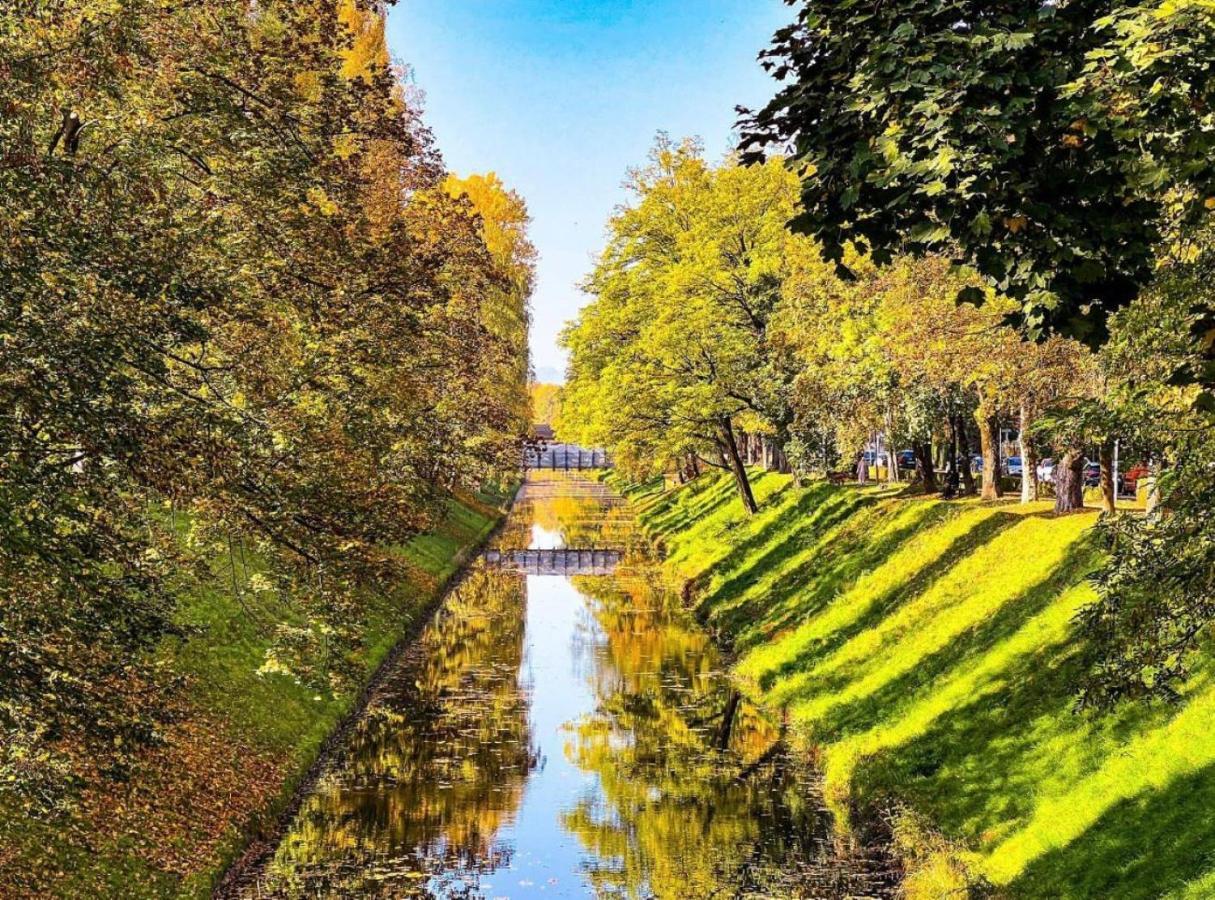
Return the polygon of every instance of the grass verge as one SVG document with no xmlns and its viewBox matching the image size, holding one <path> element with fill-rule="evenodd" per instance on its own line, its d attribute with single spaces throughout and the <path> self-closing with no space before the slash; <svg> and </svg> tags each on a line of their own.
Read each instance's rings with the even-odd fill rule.
<svg viewBox="0 0 1215 900">
<path fill-rule="evenodd" d="M 907 896 L 934 898 L 989 888 L 1000 896 L 1058 898 L 1215 897 L 1215 744 L 1215 687 L 1209 666 L 1191 679 L 1178 706 L 1124 705 L 1105 715 L 1073 711 L 1080 649 L 1072 618 L 1093 596 L 1087 577 L 1102 560 L 1091 534 L 1096 512 L 1055 518 L 1047 504 L 956 502 L 900 497 L 883 488 L 795 487 L 785 475 L 754 473 L 761 513 L 746 517 L 727 477 L 708 476 L 668 493 L 660 483 L 625 487 L 645 530 L 665 547 L 671 574 L 692 581 L 698 612 L 734 650 L 736 674 L 758 701 L 787 710 L 799 734 L 821 753 L 828 801 L 842 829 L 855 829 L 875 810 L 892 814 L 897 845 L 908 862 Z"/>
<path fill-rule="evenodd" d="M 214 579 L 196 584 L 179 598 L 178 621 L 190 633 L 188 639 L 166 641 L 158 656 L 168 678 L 179 678 L 183 685 L 164 744 L 145 753 L 127 781 L 85 791 L 77 810 L 53 821 L 39 821 L 15 809 L 0 809 L 0 897 L 203 898 L 250 838 L 271 828 L 324 741 L 356 701 L 359 686 L 321 695 L 285 674 L 261 671 L 277 625 L 294 621 L 290 601 L 263 600 L 254 608 L 233 590 L 259 571 L 259 560 L 249 556 L 240 567 L 216 564 Z M 454 574 L 501 521 L 510 492 L 490 492 L 453 499 L 441 527 L 401 548 L 415 572 L 410 579 L 370 598 L 371 615 L 361 644 L 347 650 L 348 662 L 366 679 L 419 618 L 427 615 Z"/>
</svg>

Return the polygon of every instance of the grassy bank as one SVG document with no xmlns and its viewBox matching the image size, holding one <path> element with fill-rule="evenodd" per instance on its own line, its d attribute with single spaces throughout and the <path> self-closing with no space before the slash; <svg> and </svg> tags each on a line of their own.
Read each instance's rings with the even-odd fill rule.
<svg viewBox="0 0 1215 900">
<path fill-rule="evenodd" d="M 1101 560 L 1090 532 L 1096 513 L 1055 518 L 1048 507 L 901 498 L 879 488 L 794 487 L 785 475 L 755 473 L 761 514 L 746 517 L 727 478 L 709 477 L 665 494 L 658 483 L 628 488 L 645 529 L 666 547 L 672 573 L 694 581 L 697 609 L 736 651 L 736 672 L 758 700 L 787 709 L 798 733 L 821 753 L 830 805 L 845 830 L 876 811 L 894 812 L 896 837 L 909 866 L 908 895 L 935 898 L 986 885 L 1000 897 L 1215 897 L 1215 728 L 1215 687 L 1208 669 L 1193 677 L 1177 707 L 1127 705 L 1102 715 L 1073 711 L 1079 649 L 1071 618 L 1093 595 L 1086 577 Z"/>
<path fill-rule="evenodd" d="M 160 665 L 182 684 L 163 745 L 141 755 L 125 783 L 102 781 L 104 788 L 86 791 L 74 810 L 54 820 L 35 820 L 17 811 L 0 809 L 0 897 L 203 897 L 251 834 L 271 825 L 328 735 L 357 700 L 357 686 L 336 692 L 318 693 L 285 674 L 265 670 L 277 625 L 290 625 L 299 617 L 289 601 L 262 594 L 250 599 L 249 582 L 259 571 L 259 560 L 247 556 L 240 564 L 216 563 L 214 578 L 195 584 L 181 596 L 178 618 L 188 637 L 166 641 L 159 654 Z M 370 599 L 371 616 L 360 645 L 345 651 L 350 665 L 367 679 L 390 650 L 430 608 L 471 550 L 481 544 L 501 519 L 507 494 L 486 493 L 451 501 L 446 519 L 437 531 L 417 538 L 401 550 L 412 564 L 410 579 Z"/>
</svg>

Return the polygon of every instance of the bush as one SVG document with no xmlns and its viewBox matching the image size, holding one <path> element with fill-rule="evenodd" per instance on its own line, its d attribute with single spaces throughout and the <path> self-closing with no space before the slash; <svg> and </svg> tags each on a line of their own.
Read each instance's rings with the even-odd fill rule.
<svg viewBox="0 0 1215 900">
<path fill-rule="evenodd" d="M 1186 468 L 1173 471 L 1161 484 L 1167 515 L 1144 517 L 1124 514 L 1104 521 L 1100 528 L 1109 548 L 1109 564 L 1095 578 L 1100 600 L 1081 611 L 1078 620 L 1089 641 L 1088 672 L 1081 697 L 1082 706 L 1109 706 L 1125 697 L 1177 700 L 1179 685 L 1189 673 L 1192 655 L 1215 619 L 1215 516 L 1215 476 L 1208 464 L 1189 456 Z"/>
</svg>

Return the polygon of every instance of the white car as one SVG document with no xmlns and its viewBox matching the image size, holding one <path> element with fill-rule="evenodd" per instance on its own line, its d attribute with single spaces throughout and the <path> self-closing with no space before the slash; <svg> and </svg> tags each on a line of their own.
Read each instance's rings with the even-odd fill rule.
<svg viewBox="0 0 1215 900">
<path fill-rule="evenodd" d="M 1046 483 L 1053 483 L 1053 473 L 1055 465 L 1053 458 L 1046 458 L 1039 463 L 1037 470 L 1039 481 Z"/>
</svg>

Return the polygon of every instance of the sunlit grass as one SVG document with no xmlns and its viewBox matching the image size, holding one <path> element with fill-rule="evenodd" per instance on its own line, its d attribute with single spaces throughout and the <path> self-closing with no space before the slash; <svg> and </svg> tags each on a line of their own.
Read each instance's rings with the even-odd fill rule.
<svg viewBox="0 0 1215 900">
<path fill-rule="evenodd" d="M 1176 709 L 1129 704 L 1102 715 L 1074 711 L 1080 647 L 1073 622 L 1076 611 L 1095 597 L 1087 578 L 1101 559 L 1090 533 L 1095 512 L 1056 518 L 1047 504 L 954 502 L 897 497 L 884 488 L 793 487 L 787 477 L 756 472 L 756 489 L 765 500 L 759 516 L 745 517 L 728 478 L 712 476 L 665 495 L 653 486 L 634 495 L 644 527 L 667 548 L 670 569 L 695 581 L 700 611 L 738 650 L 736 673 L 758 699 L 787 709 L 800 734 L 822 752 L 829 801 L 843 828 L 854 826 L 856 809 L 908 809 L 942 836 L 925 842 L 908 886 L 911 896 L 936 897 L 953 876 L 1022 897 L 1215 897 L 1215 823 L 1208 813 L 1215 798 L 1215 689 L 1199 674 Z"/>
</svg>

